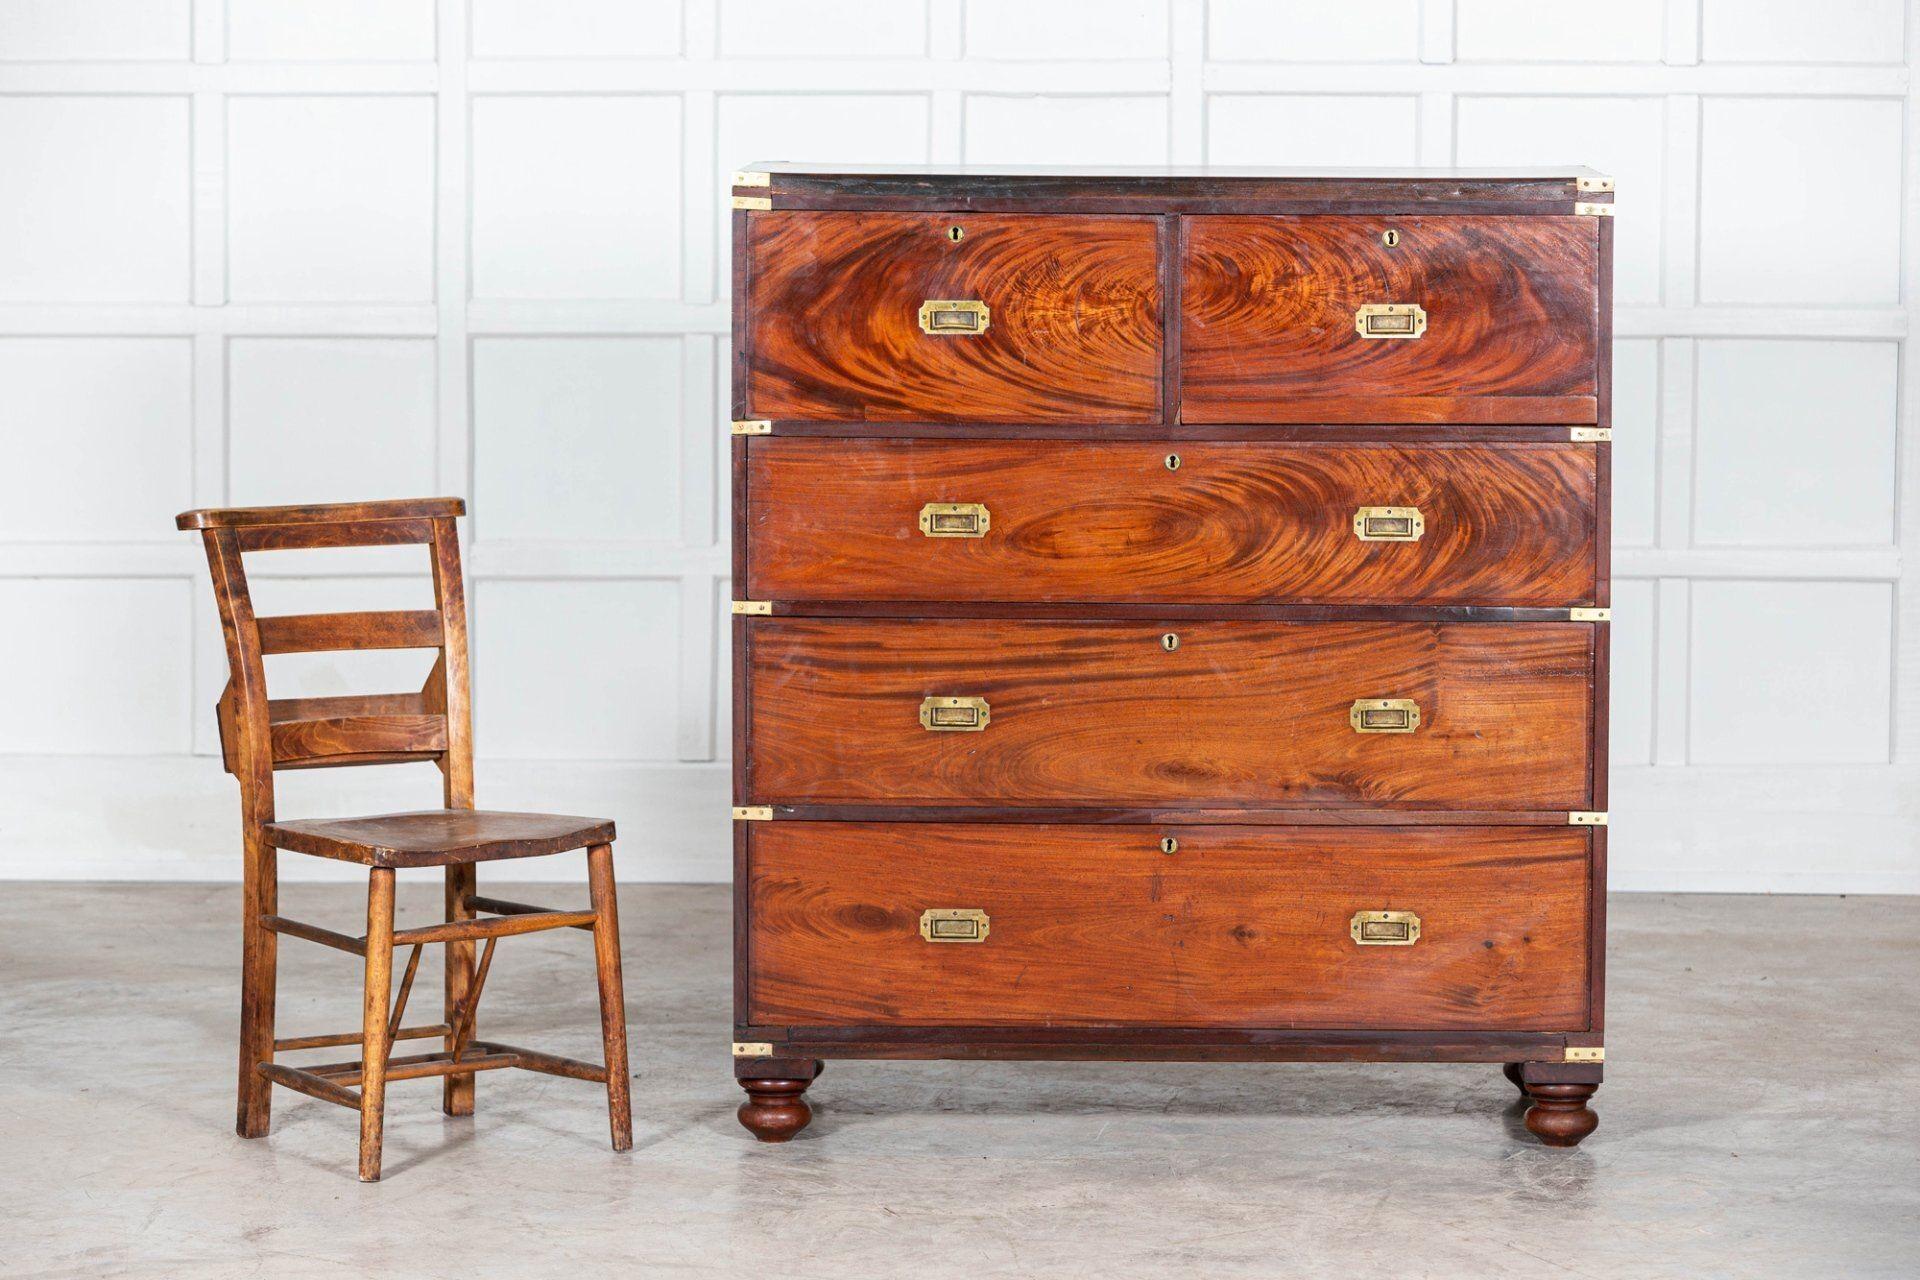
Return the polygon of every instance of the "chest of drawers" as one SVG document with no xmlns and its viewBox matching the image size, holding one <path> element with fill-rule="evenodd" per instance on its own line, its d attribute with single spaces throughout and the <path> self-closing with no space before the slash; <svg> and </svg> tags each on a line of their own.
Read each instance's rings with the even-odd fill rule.
<svg viewBox="0 0 1920 1280">
<path fill-rule="evenodd" d="M 807 1123 L 806 1089 L 827 1058 L 1350 1060 L 1498 1063 L 1531 1100 L 1527 1126 L 1546 1143 L 1571 1146 L 1592 1131 L 1603 1052 L 1612 182 L 1590 171 L 981 173 L 763 166 L 733 175 L 735 1071 L 749 1130 L 778 1142 Z"/>
</svg>

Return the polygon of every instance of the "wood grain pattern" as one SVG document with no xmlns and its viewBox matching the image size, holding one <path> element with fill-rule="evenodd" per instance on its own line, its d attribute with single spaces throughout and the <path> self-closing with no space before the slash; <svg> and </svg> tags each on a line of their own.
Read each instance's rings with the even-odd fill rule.
<svg viewBox="0 0 1920 1280">
<path fill-rule="evenodd" d="M 1597 416 L 1597 218 L 1421 217 L 1318 217 L 1199 217 L 1186 220 L 1183 262 L 1181 419 L 1188 422 L 1593 422 Z M 1411 340 L 1365 339 L 1353 329 L 1356 309 L 1368 303 L 1418 303 L 1429 313 L 1426 334 Z M 1381 241 L 1388 228 L 1401 233 L 1396 247 Z"/>
<path fill-rule="evenodd" d="M 751 1007 L 756 1022 L 822 1024 L 1119 1025 L 1560 1029 L 1585 1025 L 1586 835 L 1567 829 L 1338 829 L 957 827 L 775 822 L 755 831 L 750 859 Z M 1357 946 L 1348 931 L 1354 912 L 1407 909 L 1421 916 L 1422 938 L 1412 946 Z M 990 935 L 979 944 L 929 944 L 918 933 L 923 909 L 970 906 L 988 912 Z M 1176 853 L 1160 850 L 1165 835 L 1178 837 Z"/>
<path fill-rule="evenodd" d="M 1593 629 L 1589 624 L 1256 623 L 1223 621 L 1181 623 L 1175 652 L 1161 647 L 1165 628 L 1146 623 L 775 619 L 757 619 L 752 654 L 750 802 L 1026 803 L 1558 809 L 1587 808 Z M 982 696 L 991 704 L 991 724 L 982 732 L 927 732 L 917 719 L 923 697 Z M 1424 720 L 1412 734 L 1357 734 L 1347 720 L 1354 699 L 1414 698 Z"/>
<path fill-rule="evenodd" d="M 1162 344 L 1156 220 L 1150 218 L 1013 216 L 976 214 L 762 213 L 748 219 L 749 417 L 791 419 L 1152 422 L 1159 418 Z M 979 336 L 930 336 L 919 329 L 918 308 L 929 299 L 985 301 L 991 309 L 990 326 Z M 957 243 L 946 234 L 956 224 L 964 231 Z"/>
<path fill-rule="evenodd" d="M 279 848 L 380 866 L 442 866 L 451 863 L 537 856 L 600 845 L 614 839 L 614 823 L 606 819 L 537 813 L 441 809 L 353 818 L 286 821 L 267 825 L 264 835 Z"/>
<path fill-rule="evenodd" d="M 748 577 L 743 596 L 784 600 L 1123 601 L 1569 605 L 1589 603 L 1594 591 L 1595 452 L 1589 445 L 1266 445 L 1250 443 L 965 442 L 775 439 L 753 440 L 749 454 Z M 1363 506 L 1417 506 L 1426 522 L 1418 543 L 1365 542 L 1354 536 L 1352 517 Z M 915 523 L 924 502 L 984 503 L 991 527 L 979 538 L 928 538 Z"/>
</svg>

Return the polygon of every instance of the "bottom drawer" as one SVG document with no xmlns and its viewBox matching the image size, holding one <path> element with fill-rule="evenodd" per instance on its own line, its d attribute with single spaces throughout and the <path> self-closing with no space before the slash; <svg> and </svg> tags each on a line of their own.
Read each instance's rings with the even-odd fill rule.
<svg viewBox="0 0 1920 1280">
<path fill-rule="evenodd" d="M 1372 828 L 826 823 L 752 823 L 747 881 L 747 1020 L 754 1025 L 945 1025 L 1577 1030 L 1588 1022 L 1589 834 L 1583 830 L 1537 827 Z M 1417 916 L 1369 921 L 1362 912 Z"/>
</svg>

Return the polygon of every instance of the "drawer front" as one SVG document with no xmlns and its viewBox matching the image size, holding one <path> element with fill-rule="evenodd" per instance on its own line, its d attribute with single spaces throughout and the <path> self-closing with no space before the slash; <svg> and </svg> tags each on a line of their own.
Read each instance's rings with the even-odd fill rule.
<svg viewBox="0 0 1920 1280">
<path fill-rule="evenodd" d="M 779 420 L 1152 422 L 1158 420 L 1162 377 L 1162 311 L 1157 219 L 1134 217 L 823 212 L 753 214 L 747 222 L 747 375 L 749 418 Z"/>
<path fill-rule="evenodd" d="M 748 1018 L 754 1025 L 1157 1025 L 1316 1028 L 1579 1030 L 1587 1026 L 1588 834 L 1555 828 L 1374 828 L 1126 827 L 777 822 L 753 825 L 748 859 Z M 1365 946 L 1354 939 L 1356 914 L 1411 913 L 1372 926 Z"/>
<path fill-rule="evenodd" d="M 1187 422 L 1350 422 L 1577 423 L 1597 420 L 1598 218 L 1584 217 L 1306 217 L 1197 217 L 1186 220 L 1182 268 L 1181 418 Z M 1359 316 L 1369 306 L 1400 309 L 1371 319 Z M 1382 336 L 1362 336 L 1362 323 L 1383 330 Z"/>
<path fill-rule="evenodd" d="M 1169 623 L 771 618 L 749 625 L 749 790 L 753 803 L 1025 804 L 1432 808 L 1535 811 L 1588 809 L 1594 626 L 1580 623 L 1192 622 Z M 1403 699 L 1412 707 L 1354 706 Z M 1392 732 L 1396 711 L 1412 722 Z"/>
<path fill-rule="evenodd" d="M 757 599 L 1481 604 L 1554 606 L 1587 603 L 1594 595 L 1596 456 L 1592 446 L 1531 444 L 1426 446 L 812 440 L 754 440 L 748 453 L 748 595 Z"/>
</svg>

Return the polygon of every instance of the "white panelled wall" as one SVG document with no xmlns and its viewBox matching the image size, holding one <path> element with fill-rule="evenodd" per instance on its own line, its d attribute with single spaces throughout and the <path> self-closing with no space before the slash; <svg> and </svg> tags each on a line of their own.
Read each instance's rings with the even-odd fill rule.
<svg viewBox="0 0 1920 1280">
<path fill-rule="evenodd" d="M 727 878 L 726 182 L 730 169 L 760 159 L 1062 164 L 1591 164 L 1618 177 L 1612 868 L 1619 888 L 1920 892 L 1920 582 L 1904 574 L 1903 547 L 1920 540 L 1913 317 L 1920 276 L 1914 5 L 1874 0 L 714 0 L 0 0 L 0 877 L 226 878 L 237 873 L 237 802 L 217 762 L 213 714 L 225 664 L 199 544 L 170 523 L 188 506 L 466 494 L 482 804 L 615 815 L 628 880 Z M 254 558 L 258 594 L 268 611 L 391 606 L 427 591 L 424 555 L 378 550 Z M 298 816 L 434 802 L 429 768 L 283 774 L 281 812 Z M 280 693 L 409 688 L 424 660 L 389 653 L 273 659 Z"/>
</svg>

